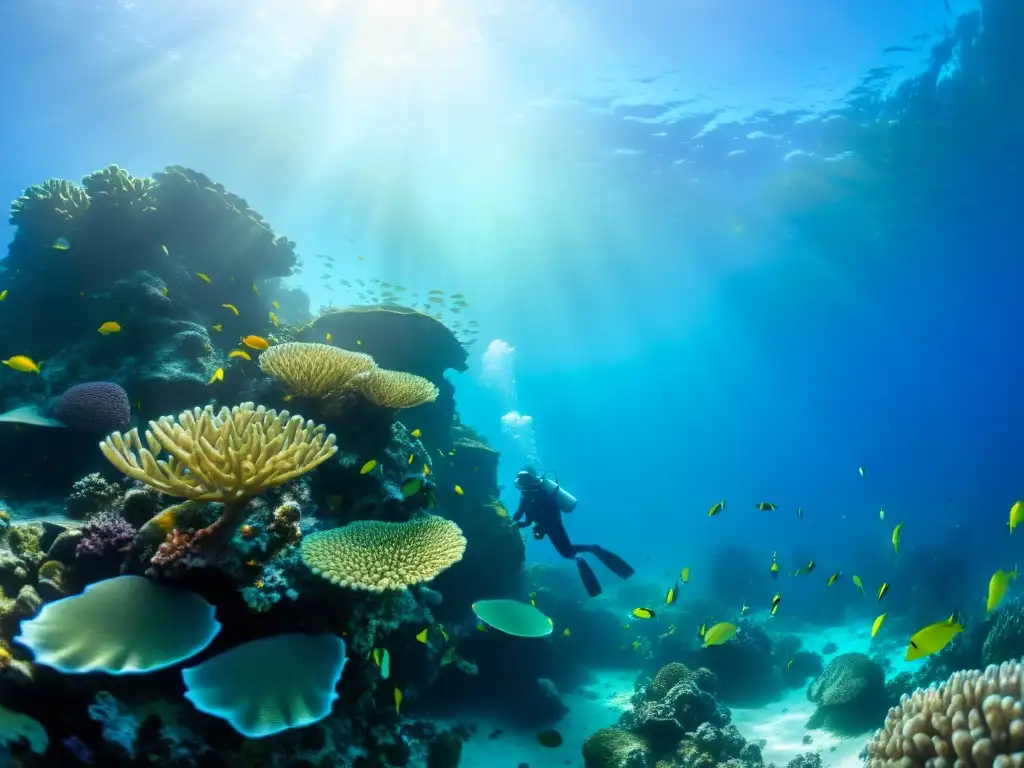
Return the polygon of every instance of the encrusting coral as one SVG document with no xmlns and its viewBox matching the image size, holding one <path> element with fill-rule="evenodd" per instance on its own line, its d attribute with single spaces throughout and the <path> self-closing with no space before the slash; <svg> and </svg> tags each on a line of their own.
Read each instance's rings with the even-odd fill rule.
<svg viewBox="0 0 1024 768">
<path fill-rule="evenodd" d="M 466 547 L 466 540 L 457 524 L 443 518 L 429 515 L 402 523 L 362 520 L 343 527 L 310 534 L 303 539 L 301 547 L 303 561 L 313 572 L 338 585 L 374 592 L 401 590 L 409 586 L 430 580 L 461 559 Z"/>
<path fill-rule="evenodd" d="M 867 765 L 871 768 L 880 768 L 924 765 L 939 768 L 956 765 L 968 768 L 975 766 L 981 768 L 1019 766 L 1024 762 L 1024 704 L 1021 699 L 1024 668 L 1019 662 L 1006 662 L 998 666 L 992 665 L 982 671 L 973 670 L 954 673 L 945 683 L 904 696 L 899 705 L 890 709 L 883 728 L 877 731 L 865 750 Z"/>
</svg>

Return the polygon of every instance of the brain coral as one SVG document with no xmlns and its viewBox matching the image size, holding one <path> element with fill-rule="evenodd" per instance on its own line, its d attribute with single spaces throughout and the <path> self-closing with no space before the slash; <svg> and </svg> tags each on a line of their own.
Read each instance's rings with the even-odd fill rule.
<svg viewBox="0 0 1024 768">
<path fill-rule="evenodd" d="M 690 671 L 684 664 L 677 662 L 670 662 L 662 667 L 653 678 L 648 689 L 648 699 L 661 699 L 677 684 L 681 682 L 690 675 Z"/>
<path fill-rule="evenodd" d="M 72 428 L 89 431 L 102 432 L 111 432 L 127 429 L 130 424 L 131 412 L 128 395 L 120 385 L 112 382 L 97 381 L 80 384 L 71 387 L 63 393 L 54 406 L 54 416 Z"/>
<path fill-rule="evenodd" d="M 866 747 L 867 765 L 873 768 L 916 766 L 951 767 L 955 764 L 967 768 L 971 766 L 1016 766 L 1024 763 L 1024 707 L 1021 702 L 1024 667 L 1018 662 L 1006 662 L 999 666 L 991 665 L 983 672 L 975 670 L 954 673 L 945 683 L 904 696 L 899 706 L 890 709 L 884 727 L 878 731 Z"/>
<path fill-rule="evenodd" d="M 455 523 L 437 516 L 425 516 L 406 522 L 358 521 L 343 527 L 313 533 L 303 539 L 301 547 L 302 559 L 313 572 L 338 585 L 376 592 L 404 589 L 408 586 L 430 580 L 461 559 L 467 544 L 461 530 Z"/>
<path fill-rule="evenodd" d="M 867 656 L 859 653 L 846 653 L 835 657 L 828 665 L 820 676 L 810 684 L 807 694 L 809 700 L 826 707 L 847 704 L 857 699 L 864 693 L 884 686 L 884 670 Z"/>
</svg>

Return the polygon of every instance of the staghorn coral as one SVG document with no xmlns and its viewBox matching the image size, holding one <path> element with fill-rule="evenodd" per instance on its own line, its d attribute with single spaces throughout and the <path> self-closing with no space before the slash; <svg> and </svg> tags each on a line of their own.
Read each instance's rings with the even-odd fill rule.
<svg viewBox="0 0 1024 768">
<path fill-rule="evenodd" d="M 262 353 L 258 359 L 261 370 L 279 381 L 293 393 L 301 397 L 320 400 L 336 397 L 344 391 L 354 377 L 375 367 L 374 359 L 368 355 L 324 344 L 314 343 L 290 342 L 273 346 Z"/>
<path fill-rule="evenodd" d="M 353 376 L 349 384 L 350 389 L 358 392 L 371 402 L 381 407 L 394 410 L 411 408 L 435 401 L 440 391 L 433 383 L 422 377 L 402 372 L 378 368 L 373 368 Z"/>
<path fill-rule="evenodd" d="M 883 728 L 877 731 L 865 748 L 866 764 L 872 768 L 900 767 L 920 765 L 937 767 L 958 765 L 964 768 L 1020 765 L 1024 749 L 1024 705 L 1021 700 L 1024 669 L 1019 662 L 1006 662 L 998 666 L 992 664 L 982 672 L 975 670 L 954 673 L 945 683 L 903 696 L 900 704 L 890 709 Z"/>
<path fill-rule="evenodd" d="M 280 485 L 313 469 L 336 452 L 334 434 L 328 435 L 325 428 L 284 411 L 280 413 L 247 403 L 215 413 L 212 406 L 182 412 L 176 419 L 168 416 L 150 422 L 145 436 L 148 447 L 143 447 L 136 428 L 124 435 L 116 431 L 99 444 L 104 456 L 124 474 L 167 494 L 196 501 L 215 501 L 227 504 L 247 500 L 268 488 Z M 166 459 L 158 459 L 161 449 L 171 455 Z"/>
<path fill-rule="evenodd" d="M 429 515 L 402 523 L 362 520 L 343 527 L 310 534 L 303 539 L 301 549 L 303 560 L 313 572 L 338 585 L 375 592 L 402 590 L 409 586 L 430 580 L 461 559 L 466 547 L 466 540 L 455 523 L 440 517 Z"/>
</svg>

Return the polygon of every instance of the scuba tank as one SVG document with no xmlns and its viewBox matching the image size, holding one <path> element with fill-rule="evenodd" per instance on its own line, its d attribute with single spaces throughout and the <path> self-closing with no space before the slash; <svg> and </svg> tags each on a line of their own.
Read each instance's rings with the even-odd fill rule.
<svg viewBox="0 0 1024 768">
<path fill-rule="evenodd" d="M 556 474 L 554 480 L 547 476 L 555 473 L 547 472 L 540 476 L 540 486 L 542 490 L 554 496 L 560 510 L 564 513 L 572 512 L 578 504 L 578 499 L 566 490 L 560 486 Z"/>
<path fill-rule="evenodd" d="M 577 498 L 560 486 L 556 475 L 551 471 L 538 476 L 531 468 L 520 472 L 516 478 L 515 485 L 521 491 L 544 492 L 553 497 L 560 511 L 564 513 L 573 511 L 578 503 Z M 555 476 L 553 481 L 549 475 Z"/>
</svg>

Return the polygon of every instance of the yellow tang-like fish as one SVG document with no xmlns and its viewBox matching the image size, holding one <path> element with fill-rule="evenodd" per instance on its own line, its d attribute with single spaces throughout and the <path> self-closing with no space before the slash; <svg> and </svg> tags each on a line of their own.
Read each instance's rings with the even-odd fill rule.
<svg viewBox="0 0 1024 768">
<path fill-rule="evenodd" d="M 97 330 L 102 335 L 107 335 L 121 331 L 121 326 L 115 321 L 106 321 Z"/>
<path fill-rule="evenodd" d="M 252 285 L 252 289 L 255 294 L 259 296 L 260 295 L 261 295 L 258 287 L 254 282 Z"/>
<path fill-rule="evenodd" d="M 681 573 L 681 579 L 684 584 L 688 583 L 690 576 L 690 568 L 691 567 L 687 566 L 682 568 Z"/>
<path fill-rule="evenodd" d="M 775 503 L 764 501 L 755 504 L 755 509 L 762 511 L 773 511 L 778 508 Z"/>
<path fill-rule="evenodd" d="M 52 247 L 53 249 L 62 251 L 70 249 L 70 244 L 68 240 L 63 237 L 57 238 Z"/>
<path fill-rule="evenodd" d="M 209 380 L 208 385 L 213 383 L 217 381 L 223 381 L 224 377 L 224 372 L 223 368 L 217 368 L 216 370 Z"/>
<path fill-rule="evenodd" d="M 885 620 L 887 616 L 887 612 L 884 612 L 875 619 L 872 626 L 871 633 L 871 637 L 874 638 L 880 629 Z"/>
<path fill-rule="evenodd" d="M 879 603 L 887 593 L 889 589 L 889 585 L 888 582 L 884 582 L 879 588 L 876 596 Z"/>
<path fill-rule="evenodd" d="M 240 349 L 236 349 L 231 351 L 228 355 L 229 358 L 238 358 L 246 360 L 251 362 L 251 356 L 244 350 Z"/>
<path fill-rule="evenodd" d="M 220 306 L 230 310 L 235 316 L 239 316 L 239 311 L 236 306 L 230 303 L 225 303 Z"/>
<path fill-rule="evenodd" d="M 839 578 L 841 574 L 839 571 L 835 572 L 828 578 L 826 586 L 829 587 L 833 586 L 834 584 Z"/>
<path fill-rule="evenodd" d="M 854 574 L 852 577 L 853 582 L 857 588 L 858 588 L 862 595 L 864 594 L 864 590 L 862 581 L 858 575 Z"/>
<path fill-rule="evenodd" d="M 278 310 L 280 309 L 280 305 L 278 301 L 274 299 L 271 303 L 271 304 L 273 308 Z"/>
<path fill-rule="evenodd" d="M 365 475 L 372 471 L 377 465 L 377 461 L 374 459 L 370 459 L 362 466 L 360 470 L 360 474 Z"/>
<path fill-rule="evenodd" d="M 722 499 L 711 506 L 708 512 L 708 517 L 714 516 L 720 513 L 725 509 L 726 505 L 726 500 Z"/>
<path fill-rule="evenodd" d="M 259 350 L 266 350 L 269 346 L 269 342 L 263 337 L 255 335 L 249 335 L 241 338 L 240 341 L 246 346 L 252 349 Z"/>
<path fill-rule="evenodd" d="M 673 586 L 668 589 L 665 600 L 666 605 L 673 605 L 677 602 L 678 596 L 678 583 L 674 583 Z"/>
<path fill-rule="evenodd" d="M 1014 570 L 1008 572 L 1001 569 L 997 570 L 992 576 L 989 583 L 986 612 L 990 613 L 996 609 L 1002 601 L 1008 588 L 1009 582 L 1016 579 L 1019 574 L 1015 566 Z"/>
<path fill-rule="evenodd" d="M 395 705 L 396 714 L 400 714 L 400 708 L 403 698 L 403 693 L 399 688 L 395 687 L 393 696 Z"/>
<path fill-rule="evenodd" d="M 735 637 L 737 630 L 736 625 L 726 622 L 721 622 L 706 630 L 704 637 L 704 647 L 715 646 L 721 645 Z"/>
<path fill-rule="evenodd" d="M 648 608 L 642 607 L 638 607 L 632 610 L 632 614 L 635 618 L 642 619 L 653 619 L 656 615 L 654 611 Z"/>
<path fill-rule="evenodd" d="M 453 489 L 457 495 L 462 496 L 464 495 L 464 490 L 458 485 L 454 485 Z"/>
<path fill-rule="evenodd" d="M 0 302 L 4 301 L 7 297 L 8 295 L 8 291 L 9 290 L 5 289 L 2 291 L 0 291 Z"/>
<path fill-rule="evenodd" d="M 211 326 L 214 331 L 220 332 L 224 329 L 222 324 L 217 324 L 212 326 Z"/>
<path fill-rule="evenodd" d="M 892 542 L 894 549 L 895 553 L 898 554 L 899 550 L 901 531 L 904 525 L 904 521 L 900 521 L 895 527 L 892 534 Z"/>
<path fill-rule="evenodd" d="M 428 628 L 425 628 L 415 636 L 417 641 L 423 644 L 427 644 L 428 640 Z"/>
<path fill-rule="evenodd" d="M 418 429 L 415 429 L 410 433 L 411 437 L 419 439 L 422 435 L 422 433 L 421 429 L 417 428 Z"/>
<path fill-rule="evenodd" d="M 904 661 L 913 661 L 940 651 L 948 645 L 958 633 L 963 632 L 963 626 L 950 618 L 927 626 L 915 633 L 910 639 Z"/>
<path fill-rule="evenodd" d="M 195 274 L 203 281 L 208 284 L 212 284 L 212 281 L 210 277 L 204 273 L 196 272 Z"/>
<path fill-rule="evenodd" d="M 162 250 L 165 255 L 169 255 L 169 250 L 166 245 L 161 245 Z"/>
<path fill-rule="evenodd" d="M 1023 522 L 1024 522 L 1024 501 L 1018 500 L 1011 507 L 1009 515 L 1009 529 L 1011 534 L 1016 526 Z"/>
<path fill-rule="evenodd" d="M 781 593 L 776 593 L 773 598 L 771 604 L 771 614 L 773 617 L 776 613 L 781 603 Z"/>
<path fill-rule="evenodd" d="M 30 358 L 23 355 L 16 355 L 2 361 L 2 364 L 7 366 L 16 371 L 23 372 L 30 372 L 40 374 L 40 365 Z"/>
</svg>

